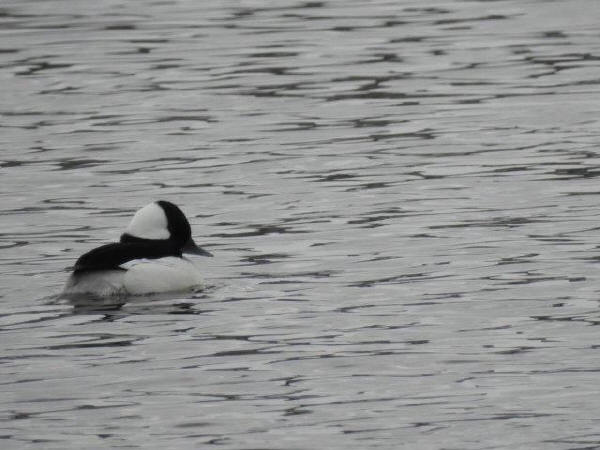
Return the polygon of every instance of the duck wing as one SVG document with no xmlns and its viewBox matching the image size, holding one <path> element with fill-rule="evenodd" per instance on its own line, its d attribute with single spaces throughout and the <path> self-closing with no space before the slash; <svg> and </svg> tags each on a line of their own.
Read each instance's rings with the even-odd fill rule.
<svg viewBox="0 0 600 450">
<path fill-rule="evenodd" d="M 124 270 L 119 266 L 131 260 L 146 258 L 153 259 L 169 256 L 178 256 L 177 253 L 169 243 L 165 242 L 149 244 L 144 242 L 123 242 L 107 244 L 96 248 L 82 255 L 76 262 L 74 268 L 74 272 L 78 272 L 100 270 Z"/>
</svg>

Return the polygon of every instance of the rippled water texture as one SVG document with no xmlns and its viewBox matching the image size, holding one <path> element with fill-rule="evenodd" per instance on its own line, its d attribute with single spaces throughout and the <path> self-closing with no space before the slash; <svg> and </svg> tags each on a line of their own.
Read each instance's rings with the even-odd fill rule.
<svg viewBox="0 0 600 450">
<path fill-rule="evenodd" d="M 579 0 L 421 1 L 103 1 L 5 0 L 0 3 L 0 170 L 1 188 L 0 445 L 1 449 L 166 448 L 282 449 L 405 449 L 600 449 L 600 339 L 599 280 L 599 130 L 600 2 Z M 209 288 L 199 294 L 130 299 L 127 303 L 66 302 L 55 299 L 78 255 L 118 237 L 135 210 L 154 199 L 171 199 L 190 216 L 196 240 L 216 256 L 201 260 Z"/>
</svg>

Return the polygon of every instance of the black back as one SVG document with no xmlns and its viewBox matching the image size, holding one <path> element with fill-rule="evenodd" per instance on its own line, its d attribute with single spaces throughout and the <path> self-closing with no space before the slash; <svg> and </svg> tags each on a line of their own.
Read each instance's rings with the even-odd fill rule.
<svg viewBox="0 0 600 450">
<path fill-rule="evenodd" d="M 181 250 L 168 240 L 147 240 L 141 239 L 137 242 L 126 242 L 112 243 L 101 246 L 90 251 L 81 256 L 77 261 L 74 268 L 74 272 L 79 272 L 97 270 L 122 270 L 119 266 L 124 263 L 136 259 L 143 259 L 141 258 L 154 259 L 169 256 L 181 256 Z"/>
</svg>

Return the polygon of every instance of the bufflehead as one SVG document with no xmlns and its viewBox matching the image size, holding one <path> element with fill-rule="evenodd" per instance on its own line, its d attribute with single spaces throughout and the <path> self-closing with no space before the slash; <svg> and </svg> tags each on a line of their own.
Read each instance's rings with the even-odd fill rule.
<svg viewBox="0 0 600 450">
<path fill-rule="evenodd" d="M 137 211 L 118 242 L 104 245 L 87 252 L 78 259 L 63 291 L 63 296 L 68 296 L 85 294 L 102 297 L 124 296 L 187 290 L 191 290 L 202 286 L 202 281 L 199 271 L 193 262 L 183 256 L 184 253 L 208 256 L 212 254 L 196 245 L 191 235 L 191 228 L 183 212 L 174 204 L 167 201 L 158 201 L 149 204 Z"/>
</svg>

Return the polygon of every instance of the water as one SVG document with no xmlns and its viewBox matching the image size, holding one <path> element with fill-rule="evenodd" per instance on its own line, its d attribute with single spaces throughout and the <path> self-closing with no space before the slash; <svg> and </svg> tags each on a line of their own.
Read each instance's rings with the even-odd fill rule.
<svg viewBox="0 0 600 450">
<path fill-rule="evenodd" d="M 2 449 L 157 448 L 290 449 L 398 449 L 600 449 L 599 325 L 599 129 L 600 3 L 580 0 L 420 1 L 157 1 L 153 2 L 4 0 L 0 6 L 0 142 L 1 386 L 0 436 Z M 202 261 L 209 287 L 200 294 L 137 298 L 124 303 L 63 302 L 56 299 L 75 259 L 89 249 L 117 238 L 136 209 L 155 199 L 173 200 L 189 215 L 196 241 L 217 256 Z"/>
</svg>

